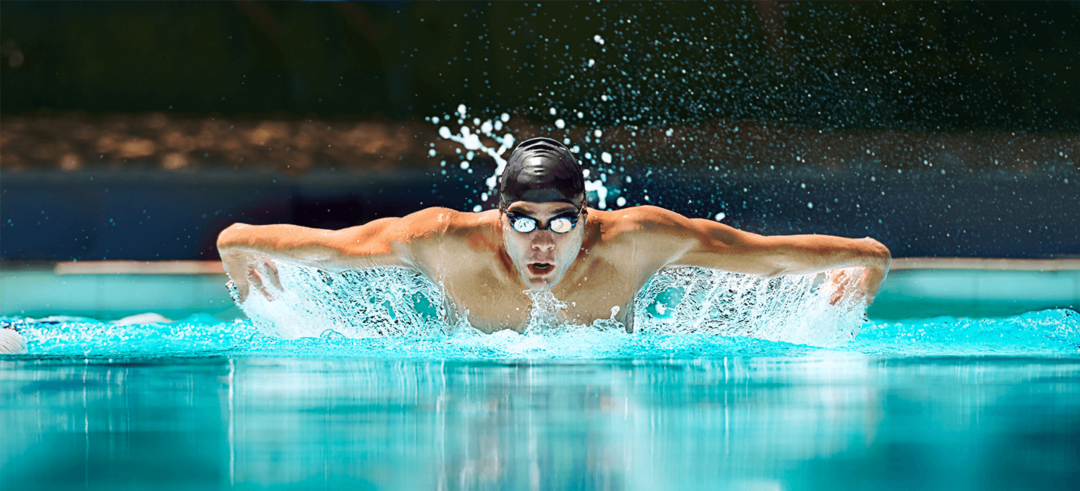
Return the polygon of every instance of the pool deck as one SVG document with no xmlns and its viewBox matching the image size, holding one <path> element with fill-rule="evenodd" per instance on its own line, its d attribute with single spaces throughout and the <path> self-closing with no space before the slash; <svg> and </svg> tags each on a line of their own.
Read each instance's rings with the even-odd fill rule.
<svg viewBox="0 0 1080 491">
<path fill-rule="evenodd" d="M 172 319 L 179 319 L 198 312 L 209 313 L 226 320 L 242 317 L 242 313 L 233 305 L 224 286 L 227 278 L 219 261 L 81 261 L 72 262 L 7 265 L 0 269 L 0 315 L 38 317 L 50 315 L 74 315 L 110 320 L 151 311 Z M 1080 311 L 1080 258 L 1041 259 L 939 258 L 897 258 L 876 302 L 869 311 L 870 319 L 881 320 L 942 316 L 994 317 L 1052 308 L 1069 308 Z"/>
</svg>

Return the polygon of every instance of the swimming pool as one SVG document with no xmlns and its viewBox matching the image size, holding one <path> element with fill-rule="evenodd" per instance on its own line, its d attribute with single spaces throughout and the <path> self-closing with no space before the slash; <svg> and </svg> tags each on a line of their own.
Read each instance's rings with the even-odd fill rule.
<svg viewBox="0 0 1080 491">
<path fill-rule="evenodd" d="M 118 325 L 78 316 L 35 320 L 9 315 L 4 321 L 18 323 L 29 344 L 29 354 L 0 358 L 0 489 L 254 488 L 259 487 L 409 489 L 719 489 L 879 488 L 900 489 L 1069 489 L 1078 477 L 1080 422 L 1080 315 L 1069 309 L 1049 309 L 1011 316 L 902 318 L 872 315 L 853 339 L 827 347 L 739 336 L 648 330 L 633 334 L 600 328 L 486 336 L 464 331 L 442 331 L 353 339 L 336 332 L 290 340 L 266 336 L 249 320 L 221 320 L 222 310 L 204 309 L 172 323 Z M 882 293 L 881 304 L 933 310 L 933 299 L 917 305 L 896 282 Z"/>
</svg>

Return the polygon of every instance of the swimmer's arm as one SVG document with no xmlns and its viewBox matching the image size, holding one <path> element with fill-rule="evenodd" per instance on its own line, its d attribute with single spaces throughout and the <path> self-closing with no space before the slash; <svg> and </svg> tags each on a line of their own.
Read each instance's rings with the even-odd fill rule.
<svg viewBox="0 0 1080 491">
<path fill-rule="evenodd" d="M 246 297 L 249 277 L 261 284 L 261 278 L 256 268 L 265 267 L 266 258 L 275 261 L 312 267 L 334 272 L 352 269 L 365 269 L 389 266 L 406 266 L 419 267 L 417 258 L 423 256 L 445 232 L 447 220 L 458 212 L 448 209 L 431 208 L 400 218 L 387 218 L 373 221 L 364 225 L 333 231 L 285 224 L 271 225 L 249 225 L 237 223 L 222 231 L 218 238 L 217 246 L 224 266 L 240 291 L 242 299 Z M 270 281 L 277 281 L 272 273 Z"/>
<path fill-rule="evenodd" d="M 866 273 L 860 282 L 860 288 L 871 303 L 888 271 L 891 261 L 891 254 L 885 246 L 872 238 L 854 239 L 824 235 L 765 236 L 738 230 L 712 220 L 690 219 L 670 211 L 655 208 L 646 212 L 644 229 L 657 241 L 670 241 L 661 267 L 696 266 L 766 277 L 797 274 L 813 274 L 842 268 L 855 267 L 865 268 Z M 661 234 L 670 238 L 662 240 Z"/>
<path fill-rule="evenodd" d="M 362 225 L 334 231 L 285 224 L 256 226 L 236 223 L 219 234 L 217 245 L 222 254 L 242 253 L 262 255 L 275 260 L 333 271 L 391 266 L 415 266 L 416 250 L 440 237 L 445 230 L 448 217 L 458 213 L 448 209 L 430 208 L 399 218 L 384 218 Z"/>
</svg>

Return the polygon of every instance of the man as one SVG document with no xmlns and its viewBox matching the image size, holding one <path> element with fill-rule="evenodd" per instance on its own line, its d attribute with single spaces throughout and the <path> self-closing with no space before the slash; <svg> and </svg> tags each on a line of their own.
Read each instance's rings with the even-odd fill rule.
<svg viewBox="0 0 1080 491">
<path fill-rule="evenodd" d="M 334 232 L 291 225 L 254 226 L 235 223 L 220 234 L 217 248 L 243 302 L 252 287 L 273 298 L 273 288 L 280 289 L 273 263 L 281 261 L 333 271 L 401 265 L 417 269 L 442 286 L 459 313 L 467 312 L 470 325 L 487 332 L 505 329 L 523 330 L 528 321 L 532 300 L 526 291 L 549 291 L 568 307 L 559 313 L 567 323 L 584 324 L 612 317 L 629 325 L 631 304 L 637 292 L 662 268 L 695 266 L 761 276 L 814 273 L 851 267 L 862 267 L 861 278 L 845 278 L 842 272 L 832 272 L 830 280 L 842 286 L 832 301 L 837 302 L 845 285 L 872 302 L 892 260 L 888 249 L 872 238 L 854 239 L 817 235 L 767 237 L 741 231 L 711 220 L 691 219 L 662 208 L 646 206 L 607 211 L 586 208 L 582 169 L 565 145 L 548 138 L 536 138 L 521 143 L 512 154 L 499 181 L 500 209 L 470 214 L 443 208 L 429 208 L 401 218 L 387 218 Z"/>
</svg>

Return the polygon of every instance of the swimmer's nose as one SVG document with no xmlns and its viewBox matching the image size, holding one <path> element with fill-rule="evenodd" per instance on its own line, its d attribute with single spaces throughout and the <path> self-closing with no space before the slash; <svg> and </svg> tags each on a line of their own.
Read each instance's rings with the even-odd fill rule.
<svg viewBox="0 0 1080 491">
<path fill-rule="evenodd" d="M 545 250 L 554 248 L 556 243 L 552 232 L 547 230 L 539 230 L 533 232 L 531 239 L 531 244 L 532 248 Z"/>
</svg>

